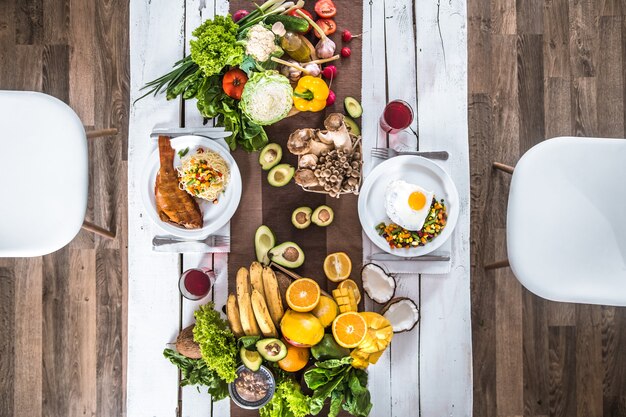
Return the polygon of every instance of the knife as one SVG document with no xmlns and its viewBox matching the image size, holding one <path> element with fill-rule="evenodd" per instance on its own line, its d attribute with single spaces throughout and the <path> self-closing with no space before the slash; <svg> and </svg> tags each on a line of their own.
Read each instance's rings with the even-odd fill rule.
<svg viewBox="0 0 626 417">
<path fill-rule="evenodd" d="M 222 246 L 220 247 L 211 246 L 203 242 L 197 241 L 191 241 L 187 242 L 183 242 L 164 245 L 153 245 L 152 247 L 153 251 L 158 252 L 188 253 L 226 253 L 230 252 L 230 248 Z"/>
<path fill-rule="evenodd" d="M 369 258 L 371 260 L 386 261 L 426 261 L 430 262 L 435 261 L 450 261 L 450 255 L 426 255 L 414 257 L 402 257 L 389 254 L 385 253 L 376 253 L 370 255 Z"/>
</svg>

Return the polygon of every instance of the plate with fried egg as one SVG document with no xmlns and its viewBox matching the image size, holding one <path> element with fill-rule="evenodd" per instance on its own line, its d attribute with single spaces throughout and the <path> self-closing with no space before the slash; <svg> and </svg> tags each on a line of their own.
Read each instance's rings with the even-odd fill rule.
<svg viewBox="0 0 626 417">
<path fill-rule="evenodd" d="M 359 218 L 363 229 L 372 242 L 387 253 L 403 257 L 418 257 L 432 252 L 440 247 L 451 236 L 459 215 L 459 198 L 457 189 L 450 176 L 441 166 L 430 160 L 419 156 L 403 155 L 386 160 L 375 167 L 366 177 L 362 185 L 358 202 Z M 411 242 L 402 243 L 402 247 L 392 239 L 393 230 L 401 230 L 402 236 L 407 236 Z"/>
</svg>

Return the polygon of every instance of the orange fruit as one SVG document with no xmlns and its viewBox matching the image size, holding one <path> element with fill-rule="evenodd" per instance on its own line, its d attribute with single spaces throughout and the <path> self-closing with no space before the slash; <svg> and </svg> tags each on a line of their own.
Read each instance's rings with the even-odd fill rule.
<svg viewBox="0 0 626 417">
<path fill-rule="evenodd" d="M 337 288 L 341 289 L 344 288 L 351 289 L 354 293 L 355 299 L 357 304 L 361 301 L 361 296 L 360 291 L 356 282 L 350 279 L 347 279 L 341 282 L 340 282 Z"/>
<path fill-rule="evenodd" d="M 285 371 L 290 372 L 296 372 L 300 370 L 306 366 L 308 362 L 310 354 L 310 349 L 307 347 L 298 347 L 287 344 L 287 355 L 282 359 L 278 363 L 279 367 Z"/>
<path fill-rule="evenodd" d="M 350 259 L 345 252 L 338 252 L 330 254 L 325 258 L 323 268 L 326 275 L 329 280 L 335 282 L 343 281 L 349 277 L 352 269 L 352 264 Z"/>
<path fill-rule="evenodd" d="M 311 312 L 314 316 L 316 316 L 324 327 L 328 327 L 339 313 L 339 308 L 336 302 L 332 298 L 325 296 L 321 296 L 319 301 L 317 305 Z"/>
<path fill-rule="evenodd" d="M 317 305 L 320 299 L 320 295 L 321 293 L 319 285 L 313 280 L 309 278 L 301 278 L 296 280 L 291 284 L 289 286 L 286 292 L 286 299 L 288 304 L 291 309 L 297 312 L 308 312 L 314 309 Z"/>
<path fill-rule="evenodd" d="M 336 341 L 340 346 L 348 348 L 356 348 L 364 339 L 367 332 L 367 324 L 365 319 L 358 312 L 345 312 L 336 317 L 332 324 L 332 333 Z"/>
</svg>

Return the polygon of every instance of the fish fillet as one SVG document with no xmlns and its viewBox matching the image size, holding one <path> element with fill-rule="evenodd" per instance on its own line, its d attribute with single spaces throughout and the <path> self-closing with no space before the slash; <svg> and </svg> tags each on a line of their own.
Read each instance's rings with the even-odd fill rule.
<svg viewBox="0 0 626 417">
<path fill-rule="evenodd" d="M 160 168 L 156 178 L 155 189 L 156 204 L 158 213 L 161 220 L 181 226 L 187 229 L 195 229 L 202 228 L 203 224 L 203 218 L 202 213 L 196 201 L 186 191 L 179 189 L 179 180 L 177 172 L 173 167 L 175 152 L 170 143 L 170 138 L 165 136 L 159 136 L 158 142 L 159 148 Z"/>
</svg>

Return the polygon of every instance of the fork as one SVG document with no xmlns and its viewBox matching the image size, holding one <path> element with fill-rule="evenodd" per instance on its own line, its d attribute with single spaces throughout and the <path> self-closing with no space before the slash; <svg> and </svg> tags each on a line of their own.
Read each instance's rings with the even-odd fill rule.
<svg viewBox="0 0 626 417">
<path fill-rule="evenodd" d="M 446 160 L 448 159 L 449 155 L 447 151 L 397 151 L 391 148 L 372 148 L 371 155 L 376 158 L 387 159 L 401 155 L 415 155 L 420 156 L 431 159 Z"/>
<path fill-rule="evenodd" d="M 153 246 L 159 246 L 177 243 L 196 242 L 203 243 L 210 247 L 215 247 L 230 246 L 230 237 L 221 235 L 209 235 L 206 239 L 202 240 L 190 240 L 173 236 L 155 236 L 152 242 Z"/>
</svg>

